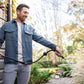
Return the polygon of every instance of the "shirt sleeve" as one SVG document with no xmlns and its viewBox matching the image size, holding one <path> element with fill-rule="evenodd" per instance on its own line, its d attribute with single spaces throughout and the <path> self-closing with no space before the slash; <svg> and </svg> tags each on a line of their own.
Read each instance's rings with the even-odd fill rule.
<svg viewBox="0 0 84 84">
<path fill-rule="evenodd" d="M 54 52 L 56 49 L 56 45 L 53 43 L 47 40 L 43 37 L 42 36 L 37 34 L 35 31 L 35 30 L 34 28 L 33 36 L 33 40 L 47 47 L 52 49 Z"/>
<path fill-rule="evenodd" d="M 1 48 L 5 38 L 4 37 L 4 31 L 5 25 L 3 25 L 0 29 L 0 48 Z"/>
</svg>

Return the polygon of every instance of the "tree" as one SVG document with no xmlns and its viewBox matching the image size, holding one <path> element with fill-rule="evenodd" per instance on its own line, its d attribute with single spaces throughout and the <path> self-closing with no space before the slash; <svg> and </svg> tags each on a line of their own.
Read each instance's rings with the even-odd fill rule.
<svg viewBox="0 0 84 84">
<path fill-rule="evenodd" d="M 83 19 L 84 11 L 84 0 L 71 0 L 71 1 L 68 8 L 69 8 L 68 11 L 69 14 L 73 14 L 76 18 L 77 23 L 80 24 L 84 25 L 84 17 Z"/>
</svg>

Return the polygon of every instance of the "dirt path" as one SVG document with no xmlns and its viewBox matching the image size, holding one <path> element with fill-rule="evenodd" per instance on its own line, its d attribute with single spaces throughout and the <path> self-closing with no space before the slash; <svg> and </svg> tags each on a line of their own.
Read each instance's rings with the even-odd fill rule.
<svg viewBox="0 0 84 84">
<path fill-rule="evenodd" d="M 75 82 L 73 77 L 71 78 L 60 78 L 48 80 L 50 81 L 47 83 L 43 83 L 46 84 L 74 84 Z"/>
</svg>

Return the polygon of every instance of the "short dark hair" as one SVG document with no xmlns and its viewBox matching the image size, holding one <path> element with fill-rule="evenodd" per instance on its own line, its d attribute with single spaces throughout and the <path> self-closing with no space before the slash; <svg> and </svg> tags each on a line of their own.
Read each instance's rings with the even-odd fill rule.
<svg viewBox="0 0 84 84">
<path fill-rule="evenodd" d="M 20 10 L 21 11 L 23 7 L 25 7 L 29 9 L 30 7 L 28 5 L 24 4 L 19 4 L 16 9 L 16 10 Z"/>
</svg>

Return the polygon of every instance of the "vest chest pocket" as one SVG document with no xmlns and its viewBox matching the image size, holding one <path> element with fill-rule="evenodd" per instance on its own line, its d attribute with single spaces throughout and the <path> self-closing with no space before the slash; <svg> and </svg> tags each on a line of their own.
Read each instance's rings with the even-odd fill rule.
<svg viewBox="0 0 84 84">
<path fill-rule="evenodd" d="M 5 29 L 5 39 L 8 40 L 6 39 L 10 40 L 14 40 L 15 34 L 15 30 L 13 29 Z"/>
</svg>

